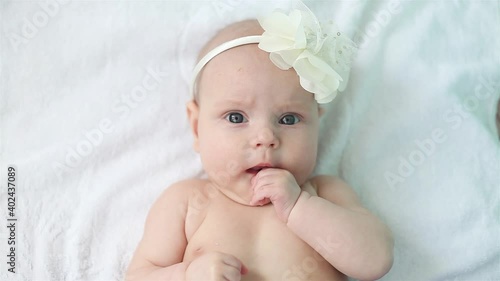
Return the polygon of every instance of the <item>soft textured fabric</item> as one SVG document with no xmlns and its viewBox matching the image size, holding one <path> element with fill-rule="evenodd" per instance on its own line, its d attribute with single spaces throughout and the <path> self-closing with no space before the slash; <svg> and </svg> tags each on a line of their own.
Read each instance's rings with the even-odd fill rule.
<svg viewBox="0 0 500 281">
<path fill-rule="evenodd" d="M 48 1 L 0 1 L 0 42 L 1 202 L 2 224 L 6 224 L 7 196 L 6 188 L 8 164 L 17 166 L 16 215 L 16 274 L 9 274 L 6 254 L 8 229 L 1 227 L 0 280 L 121 280 L 141 235 L 148 210 L 159 194 L 172 183 L 188 177 L 203 176 L 201 164 L 192 147 L 192 140 L 185 113 L 191 71 L 200 47 L 220 28 L 231 22 L 268 13 L 276 7 L 287 8 L 288 1 Z M 340 176 L 353 187 L 367 207 L 389 225 L 395 236 L 395 259 L 393 269 L 381 280 L 500 280 L 500 147 L 494 121 L 500 85 L 500 32 L 499 3 L 495 1 L 354 1 L 304 1 L 320 20 L 334 19 L 338 26 L 360 45 L 347 88 L 329 105 L 322 121 L 318 166 L 315 172 Z"/>
</svg>

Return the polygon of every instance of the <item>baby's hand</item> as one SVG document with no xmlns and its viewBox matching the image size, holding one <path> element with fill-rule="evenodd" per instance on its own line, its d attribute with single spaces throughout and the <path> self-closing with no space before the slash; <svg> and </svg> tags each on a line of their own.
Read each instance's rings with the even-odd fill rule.
<svg viewBox="0 0 500 281">
<path fill-rule="evenodd" d="M 246 274 L 248 270 L 239 259 L 231 255 L 219 252 L 208 252 L 194 259 L 189 265 L 186 270 L 186 280 L 197 281 L 201 280 L 214 281 L 241 281 L 241 276 Z"/>
<path fill-rule="evenodd" d="M 250 205 L 265 205 L 271 201 L 279 218 L 279 219 L 286 223 L 288 220 L 289 215 L 295 204 L 301 192 L 301 190 L 294 177 L 288 170 L 273 168 L 268 168 L 260 171 L 252 180 L 253 196 L 250 202 Z"/>
</svg>

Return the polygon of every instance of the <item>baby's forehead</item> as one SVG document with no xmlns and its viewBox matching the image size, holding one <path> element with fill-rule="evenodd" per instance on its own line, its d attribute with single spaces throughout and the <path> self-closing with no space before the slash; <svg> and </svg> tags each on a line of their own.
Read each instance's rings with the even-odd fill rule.
<svg viewBox="0 0 500 281">
<path fill-rule="evenodd" d="M 223 70 L 229 64 L 221 63 L 207 69 L 207 75 L 203 77 L 200 95 L 201 99 L 208 99 L 210 104 L 233 105 L 253 105 L 269 102 L 267 105 L 276 105 L 280 107 L 284 107 L 291 106 L 317 104 L 312 93 L 308 92 L 301 87 L 298 77 L 293 69 L 286 71 L 276 68 L 271 62 L 270 66 L 260 69 L 256 66 L 252 68 L 246 68 L 244 64 L 239 72 L 239 65 L 235 65 L 230 71 L 222 71 L 217 73 L 217 65 Z M 266 68 L 271 68 L 271 71 L 266 71 Z M 265 62 L 269 59 L 264 58 Z"/>
<path fill-rule="evenodd" d="M 220 54 L 209 62 L 204 68 L 204 72 L 198 82 L 200 86 L 200 94 L 206 90 L 210 92 L 214 89 L 241 93 L 250 95 L 257 91 L 264 89 L 268 89 L 274 91 L 289 89 L 293 89 L 299 92 L 306 92 L 300 85 L 298 76 L 294 69 L 283 70 L 275 66 L 269 58 L 269 54 L 259 49 L 256 44 L 248 44 L 250 45 L 239 46 Z"/>
<path fill-rule="evenodd" d="M 261 35 L 264 31 L 256 19 L 248 19 L 242 21 L 236 22 L 225 27 L 218 31 L 203 47 L 199 53 L 198 58 L 198 62 L 208 53 L 218 46 L 229 41 L 247 36 L 257 35 Z M 196 90 L 195 89 L 194 96 L 195 100 L 199 101 L 201 97 L 201 88 L 200 84 Z M 203 67 L 199 72 L 197 80 L 201 82 L 203 80 L 204 72 L 207 67 Z M 220 54 L 214 58 L 215 61 L 219 60 Z M 208 64 L 214 64 L 209 62 Z"/>
<path fill-rule="evenodd" d="M 203 47 L 200 52 L 198 56 L 198 61 L 209 52 L 216 47 L 226 42 L 239 38 L 247 36 L 257 35 L 261 35 L 264 31 L 256 19 L 248 19 L 242 21 L 236 22 L 225 27 L 218 31 Z"/>
</svg>

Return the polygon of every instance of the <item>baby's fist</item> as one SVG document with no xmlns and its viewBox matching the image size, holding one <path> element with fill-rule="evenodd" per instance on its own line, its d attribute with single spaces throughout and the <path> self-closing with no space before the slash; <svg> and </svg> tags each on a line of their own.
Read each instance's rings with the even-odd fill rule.
<svg viewBox="0 0 500 281">
<path fill-rule="evenodd" d="M 189 265 L 186 270 L 186 280 L 191 281 L 209 280 L 212 281 L 241 281 L 241 276 L 246 274 L 248 270 L 239 259 L 229 254 L 218 252 L 208 252 L 194 259 Z"/>
<path fill-rule="evenodd" d="M 279 219 L 286 223 L 288 220 L 289 215 L 295 204 L 301 192 L 301 190 L 294 177 L 289 171 L 283 169 L 273 168 L 268 168 L 260 171 L 252 180 L 253 196 L 250 202 L 250 205 L 265 205 L 271 201 L 279 218 Z"/>
</svg>

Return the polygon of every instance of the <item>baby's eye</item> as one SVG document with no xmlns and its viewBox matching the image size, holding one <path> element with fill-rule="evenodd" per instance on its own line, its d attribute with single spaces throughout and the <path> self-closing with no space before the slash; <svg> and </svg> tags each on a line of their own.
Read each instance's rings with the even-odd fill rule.
<svg viewBox="0 0 500 281">
<path fill-rule="evenodd" d="M 227 120 L 232 123 L 242 123 L 247 121 L 244 116 L 241 113 L 233 112 L 226 115 L 226 120 Z"/>
<path fill-rule="evenodd" d="M 298 116 L 294 114 L 288 114 L 284 116 L 279 120 L 280 125 L 281 124 L 288 125 L 292 125 L 297 123 L 301 121 L 300 120 Z"/>
</svg>

